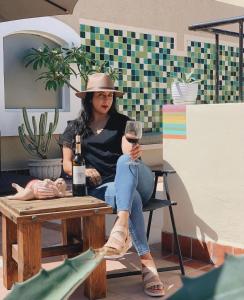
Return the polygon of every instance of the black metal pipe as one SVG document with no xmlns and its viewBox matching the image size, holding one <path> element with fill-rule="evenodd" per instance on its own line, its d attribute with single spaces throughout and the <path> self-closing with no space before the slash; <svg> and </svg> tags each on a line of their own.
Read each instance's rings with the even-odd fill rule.
<svg viewBox="0 0 244 300">
<path fill-rule="evenodd" d="M 207 28 L 205 29 L 201 29 L 201 31 L 202 31 L 215 34 L 219 34 L 235 37 L 239 37 L 239 33 L 238 32 L 234 32 L 220 29 L 214 28 Z"/>
<path fill-rule="evenodd" d="M 216 53 L 215 62 L 215 102 L 218 103 L 219 103 L 219 34 L 215 34 L 215 55 Z"/>
<path fill-rule="evenodd" d="M 230 24 L 236 23 L 242 21 L 243 23 L 244 19 L 244 16 L 240 16 L 238 17 L 233 17 L 220 20 L 210 21 L 210 22 L 194 24 L 188 27 L 189 30 L 200 30 L 204 28 L 210 28 L 214 26 L 218 26 Z"/>
<path fill-rule="evenodd" d="M 195 24 L 188 27 L 189 30 L 199 30 L 215 34 L 216 44 L 216 57 L 215 64 L 216 74 L 215 99 L 216 103 L 220 102 L 219 101 L 219 34 L 227 35 L 228 36 L 239 37 L 239 101 L 243 101 L 243 45 L 243 28 L 244 16 L 240 16 L 238 17 L 234 17 L 221 20 L 219 20 L 203 23 Z M 239 33 L 226 30 L 219 29 L 217 28 L 213 28 L 214 26 L 218 26 L 230 24 L 234 24 L 232 23 L 239 23 Z"/>
<path fill-rule="evenodd" d="M 243 21 L 240 21 L 239 24 L 239 34 L 240 32 L 239 41 L 239 100 L 242 101 L 243 101 Z"/>
</svg>

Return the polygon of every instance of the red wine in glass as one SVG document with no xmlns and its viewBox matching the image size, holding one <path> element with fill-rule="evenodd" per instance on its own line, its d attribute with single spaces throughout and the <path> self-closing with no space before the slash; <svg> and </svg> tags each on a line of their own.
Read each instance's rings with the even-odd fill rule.
<svg viewBox="0 0 244 300">
<path fill-rule="evenodd" d="M 134 145 L 138 143 L 142 136 L 142 122 L 136 121 L 127 121 L 125 131 L 125 136 L 128 142 Z M 128 163 L 131 164 L 138 164 L 137 162 L 131 159 Z"/>
<path fill-rule="evenodd" d="M 139 138 L 137 138 L 137 137 L 130 134 L 126 134 L 126 136 L 125 136 L 128 142 L 133 144 L 137 144 L 139 142 Z"/>
</svg>

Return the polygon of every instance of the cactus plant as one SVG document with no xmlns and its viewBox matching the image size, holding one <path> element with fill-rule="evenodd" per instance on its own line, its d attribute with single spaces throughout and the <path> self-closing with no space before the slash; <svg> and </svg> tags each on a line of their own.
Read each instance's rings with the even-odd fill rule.
<svg viewBox="0 0 244 300">
<path fill-rule="evenodd" d="M 32 116 L 32 127 L 31 125 L 28 116 L 26 107 L 22 109 L 24 122 L 18 128 L 19 137 L 22 144 L 24 148 L 30 155 L 38 157 L 42 159 L 47 159 L 47 156 L 49 149 L 52 136 L 57 126 L 59 115 L 58 109 L 55 109 L 54 121 L 49 123 L 48 130 L 47 127 L 47 121 L 48 113 L 46 112 L 42 113 L 39 120 L 39 126 L 37 126 L 37 122 L 35 116 Z"/>
</svg>

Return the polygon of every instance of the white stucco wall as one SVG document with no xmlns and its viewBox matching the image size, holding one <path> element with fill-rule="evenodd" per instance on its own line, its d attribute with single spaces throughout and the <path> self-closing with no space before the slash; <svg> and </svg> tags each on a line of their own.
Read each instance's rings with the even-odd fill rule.
<svg viewBox="0 0 244 300">
<path fill-rule="evenodd" d="M 5 36 L 18 33 L 37 34 L 48 38 L 63 46 L 70 47 L 71 45 L 80 46 L 80 37 L 71 27 L 60 21 L 54 18 L 46 17 L 41 18 L 37 18 L 0 23 L 0 101 L 0 127 L 2 136 L 18 136 L 18 127 L 22 121 L 22 113 L 21 109 L 5 109 L 4 73 L 3 48 L 3 40 Z M 80 108 L 80 101 L 74 101 L 75 96 L 73 91 L 66 88 L 63 89 L 63 108 L 60 112 L 60 117 L 56 132 L 57 133 L 63 132 L 64 127 L 62 124 L 75 117 Z M 74 87 L 80 88 L 80 79 L 72 78 Z M 43 110 L 33 110 L 32 111 L 38 118 Z M 53 120 L 54 110 L 49 111 L 50 120 Z"/>
<path fill-rule="evenodd" d="M 27 162 L 30 157 L 23 148 L 18 137 L 18 127 L 23 121 L 21 109 L 5 109 L 4 75 L 3 46 L 3 39 L 5 36 L 17 33 L 25 33 L 41 35 L 50 39 L 58 43 L 63 46 L 80 45 L 80 38 L 78 33 L 71 27 L 55 18 L 47 17 L 37 18 L 0 23 L 0 106 L 0 120 L 1 142 L 1 166 L 2 170 L 10 170 L 23 169 L 27 168 Z M 74 91 L 65 87 L 63 90 L 63 108 L 59 113 L 59 121 L 55 133 L 62 133 L 68 121 L 77 117 L 81 107 L 81 102 L 75 95 Z M 53 142 L 50 153 L 50 157 L 60 157 L 60 150 L 56 143 Z M 34 109 L 30 111 L 30 116 L 35 115 L 38 121 L 43 109 Z M 80 87 L 80 79 L 78 78 L 72 77 L 71 84 L 79 89 Z M 54 114 L 54 110 L 45 109 L 48 113 L 48 122 L 53 120 Z"/>
<path fill-rule="evenodd" d="M 177 175 L 172 175 L 169 180 L 172 199 L 177 201 L 178 205 L 175 209 L 175 214 L 179 233 L 186 236 L 196 237 L 202 240 L 211 240 L 220 243 L 244 248 L 244 237 L 243 233 L 244 221 L 244 122 L 244 104 L 213 104 L 211 105 L 193 105 L 187 106 L 186 116 L 187 114 L 187 139 L 183 140 L 164 140 L 164 153 L 165 167 L 172 167 L 177 171 Z M 163 230 L 172 232 L 168 217 L 168 213 L 165 211 Z"/>
<path fill-rule="evenodd" d="M 224 3 L 214 0 L 132 0 L 79 0 L 76 5 L 72 16 L 58 16 L 57 18 L 68 24 L 79 32 L 79 25 L 77 21 L 81 18 L 99 21 L 109 23 L 113 23 L 128 26 L 132 26 L 162 31 L 173 32 L 177 35 L 177 50 L 184 50 L 184 35 L 189 33 L 188 26 L 197 23 L 230 17 L 239 16 L 244 14 L 244 7 L 240 7 Z M 214 38 L 214 36 L 201 32 L 190 32 L 194 35 Z M 231 40 L 236 42 L 236 38 L 222 37 L 219 40 Z M 233 25 L 226 28 L 233 30 L 238 30 L 238 25 Z"/>
</svg>

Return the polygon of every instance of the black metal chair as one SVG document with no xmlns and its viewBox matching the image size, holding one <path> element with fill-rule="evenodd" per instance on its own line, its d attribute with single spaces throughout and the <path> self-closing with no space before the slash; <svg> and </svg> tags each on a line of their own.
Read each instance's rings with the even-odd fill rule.
<svg viewBox="0 0 244 300">
<path fill-rule="evenodd" d="M 167 181 L 168 175 L 177 173 L 173 170 L 163 170 L 155 169 L 151 170 L 155 173 L 155 177 L 154 190 L 151 198 L 148 204 L 144 206 L 143 211 L 145 212 L 149 212 L 149 215 L 147 227 L 147 239 L 149 239 L 151 227 L 153 213 L 156 209 L 168 207 L 172 226 L 177 255 L 179 260 L 179 265 L 171 266 L 172 267 L 157 268 L 158 272 L 162 272 L 176 270 L 180 270 L 182 275 L 185 275 L 185 273 L 182 256 L 175 223 L 173 211 L 173 207 L 177 204 L 176 202 L 171 200 L 169 192 L 168 183 Z M 156 193 L 158 181 L 159 177 L 163 177 L 163 182 L 165 194 L 165 199 L 156 198 Z M 127 271 L 129 272 L 124 272 L 108 274 L 106 278 L 114 278 L 141 274 L 141 271 Z"/>
</svg>

